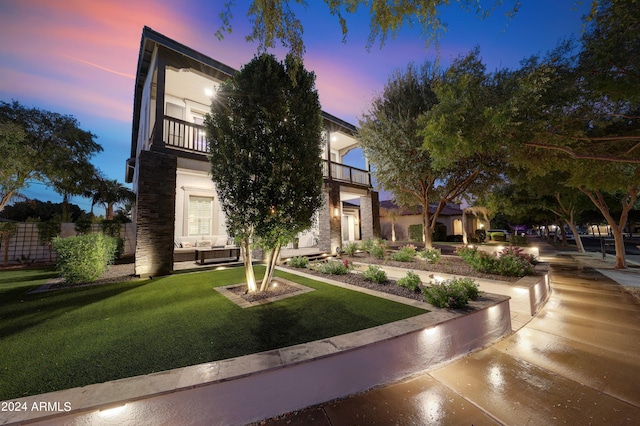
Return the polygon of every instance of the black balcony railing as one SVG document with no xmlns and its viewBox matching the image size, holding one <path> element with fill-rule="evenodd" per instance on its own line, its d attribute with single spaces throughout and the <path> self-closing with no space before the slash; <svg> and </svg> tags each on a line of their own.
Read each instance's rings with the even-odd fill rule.
<svg viewBox="0 0 640 426">
<path fill-rule="evenodd" d="M 165 116 L 163 126 L 163 140 L 166 146 L 174 148 L 178 148 L 186 150 L 193 151 L 207 155 L 209 151 L 205 127 L 200 125 L 195 124 L 171 117 Z"/>
<path fill-rule="evenodd" d="M 209 154 L 209 149 L 205 127 L 168 116 L 164 116 L 163 125 L 163 140 L 166 147 L 173 148 L 204 154 Z M 370 173 L 366 170 L 353 167 L 338 163 L 323 160 L 323 177 L 336 181 L 349 183 L 355 185 L 370 187 L 371 185 Z M 331 173 L 329 173 L 329 167 L 331 167 Z"/>
<path fill-rule="evenodd" d="M 336 181 L 345 182 L 352 184 L 370 187 L 371 186 L 370 173 L 366 170 L 357 168 L 334 162 L 328 162 L 327 160 L 323 160 L 323 177 Z M 331 174 L 329 174 L 329 165 L 331 168 Z"/>
</svg>

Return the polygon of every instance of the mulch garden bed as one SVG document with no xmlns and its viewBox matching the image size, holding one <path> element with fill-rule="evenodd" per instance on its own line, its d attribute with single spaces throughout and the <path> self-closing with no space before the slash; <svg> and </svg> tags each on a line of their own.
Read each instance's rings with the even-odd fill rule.
<svg viewBox="0 0 640 426">
<path fill-rule="evenodd" d="M 245 300 L 251 303 L 254 303 L 267 298 L 274 298 L 301 291 L 301 289 L 287 284 L 275 278 L 277 285 L 273 285 L 273 281 L 266 292 L 262 292 L 248 293 L 248 288 L 246 285 L 242 286 L 235 286 L 227 287 L 228 290 Z M 258 287 L 260 286 L 261 282 L 257 282 Z"/>
</svg>

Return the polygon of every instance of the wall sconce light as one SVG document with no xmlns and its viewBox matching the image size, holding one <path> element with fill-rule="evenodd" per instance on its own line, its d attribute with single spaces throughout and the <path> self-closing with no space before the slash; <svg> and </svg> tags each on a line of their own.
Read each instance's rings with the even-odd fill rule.
<svg viewBox="0 0 640 426">
<path fill-rule="evenodd" d="M 338 207 L 335 207 L 333 211 L 333 214 L 335 218 L 339 217 L 340 211 Z"/>
</svg>

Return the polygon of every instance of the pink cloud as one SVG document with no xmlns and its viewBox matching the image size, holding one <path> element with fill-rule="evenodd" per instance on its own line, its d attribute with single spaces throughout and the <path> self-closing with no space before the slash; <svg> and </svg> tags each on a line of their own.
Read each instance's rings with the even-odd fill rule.
<svg viewBox="0 0 640 426">
<path fill-rule="evenodd" d="M 113 96 L 109 91 L 105 93 L 78 88 L 74 82 L 67 82 L 47 77 L 4 68 L 0 68 L 3 77 L 0 81 L 0 91 L 36 100 L 40 100 L 44 103 L 58 105 L 65 111 L 72 111 L 71 115 L 89 114 L 95 116 L 127 122 L 131 120 L 132 110 L 130 99 Z M 16 100 L 20 101 L 20 97 L 14 96 Z"/>
<path fill-rule="evenodd" d="M 0 16 L 0 39 L 14 41 L 0 45 L 0 53 L 3 58 L 3 78 L 0 84 L 1 91 L 18 100 L 24 95 L 64 105 L 66 110 L 87 112 L 87 108 L 95 115 L 126 121 L 131 121 L 132 95 L 141 33 L 143 25 L 148 25 L 179 39 L 191 34 L 191 30 L 180 17 L 180 12 L 153 0 L 122 1 L 74 0 L 55 1 L 43 0 L 34 0 L 27 2 L 13 2 L 3 4 Z"/>
</svg>

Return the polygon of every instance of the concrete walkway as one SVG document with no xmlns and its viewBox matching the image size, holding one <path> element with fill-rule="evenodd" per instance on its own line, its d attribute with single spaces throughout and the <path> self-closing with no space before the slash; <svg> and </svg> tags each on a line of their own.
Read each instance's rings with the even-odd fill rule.
<svg viewBox="0 0 640 426">
<path fill-rule="evenodd" d="M 611 261 L 594 264 L 596 256 L 558 253 L 545 259 L 551 262 L 551 280 L 552 294 L 547 304 L 534 319 L 516 333 L 492 346 L 414 378 L 305 410 L 297 414 L 265 422 L 269 425 L 334 425 L 395 424 L 403 425 L 458 424 L 554 425 L 560 424 L 640 425 L 640 307 L 613 278 L 622 275 L 622 285 L 640 282 L 640 270 L 620 272 L 611 269 Z M 604 271 L 606 276 L 591 267 Z"/>
</svg>

